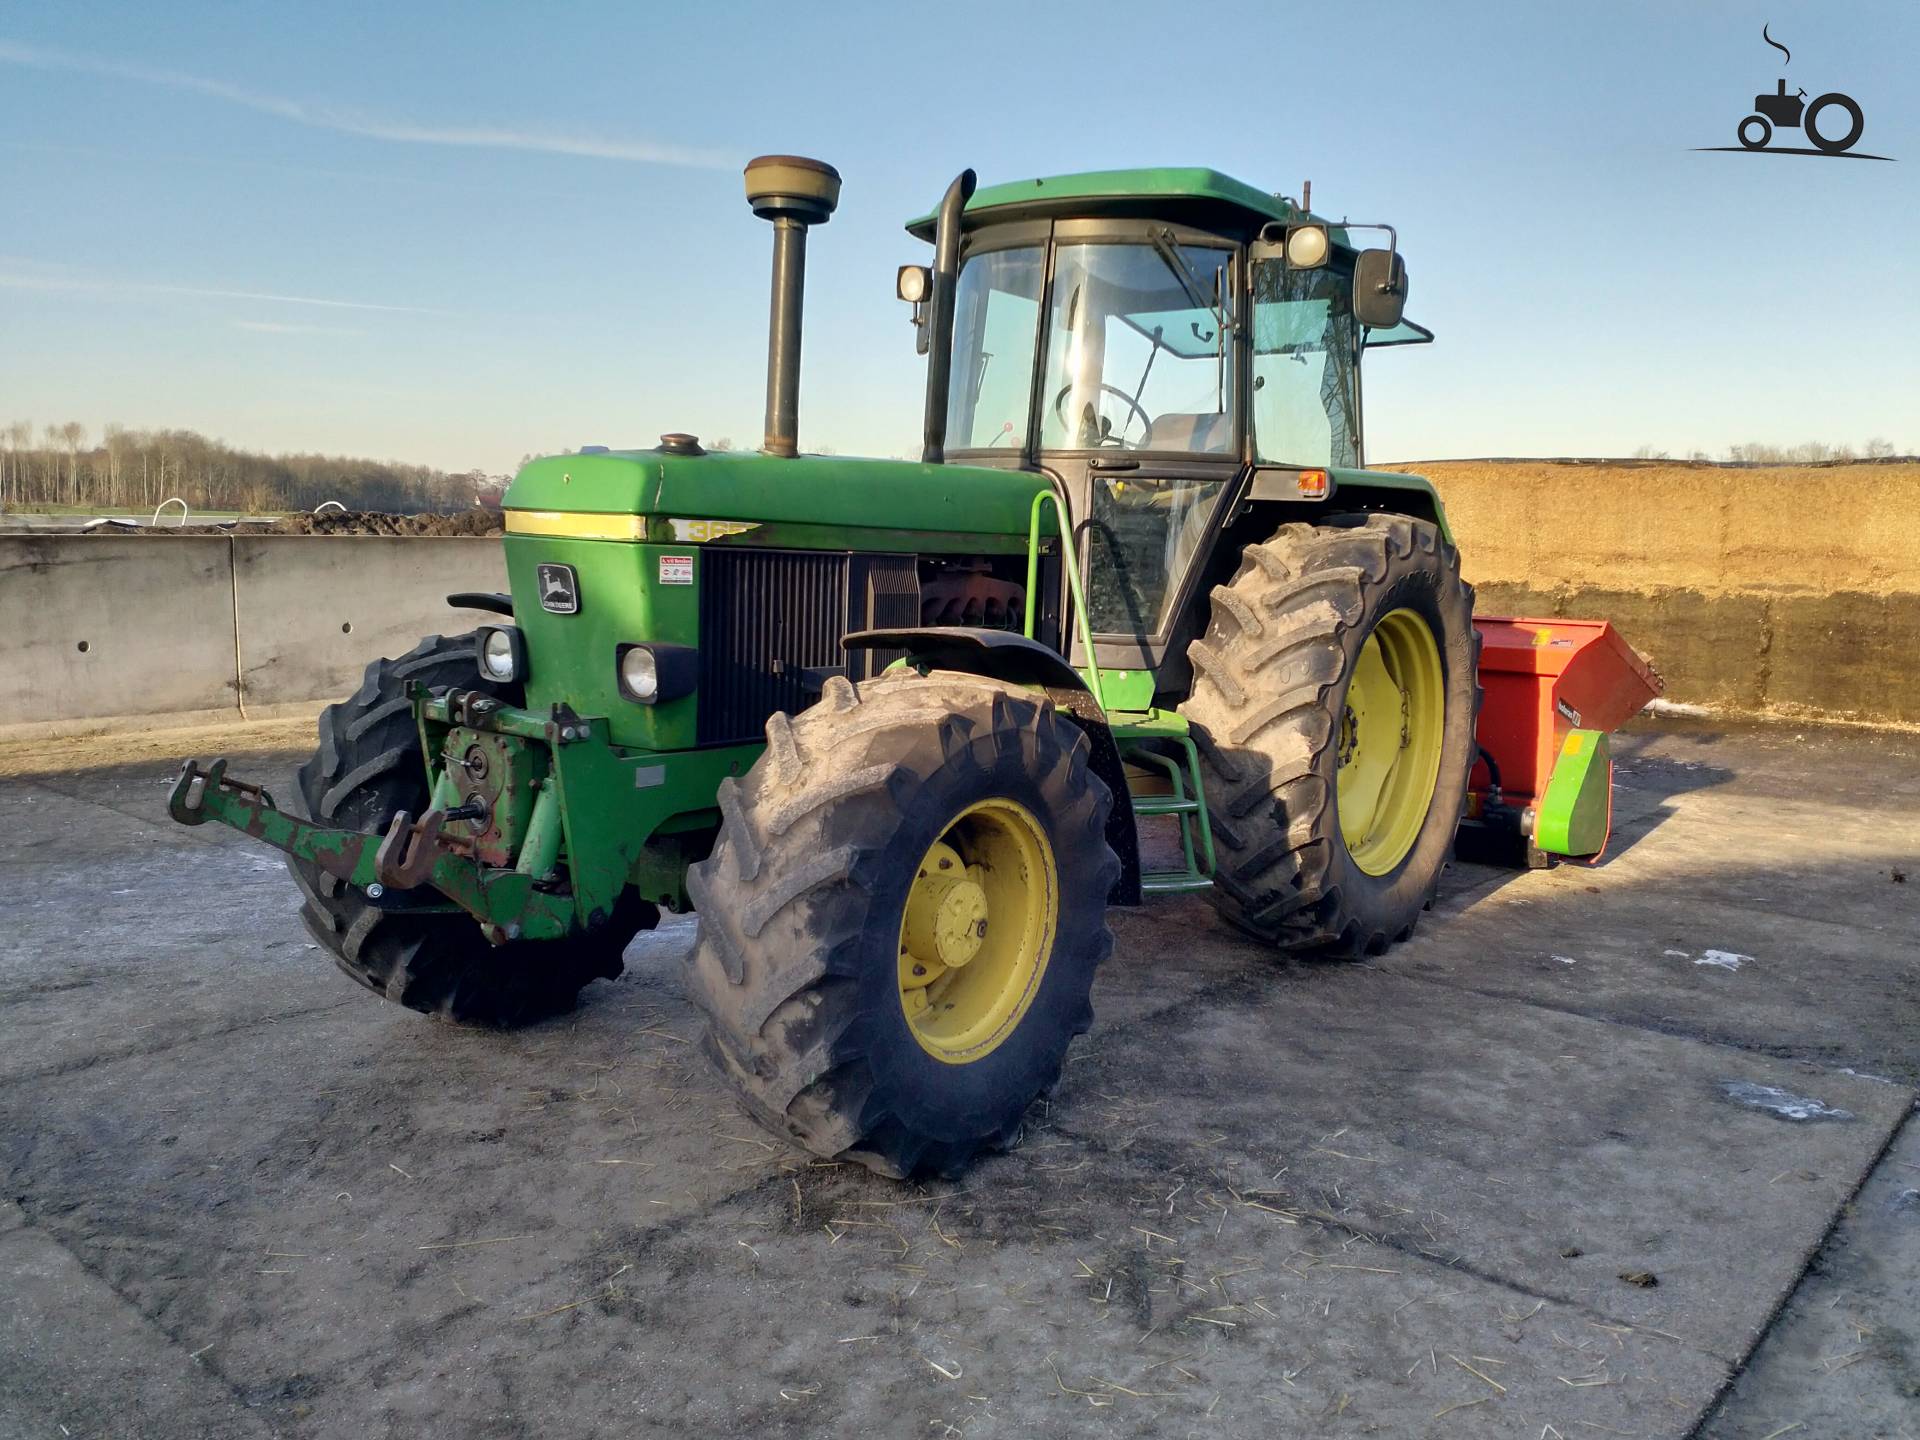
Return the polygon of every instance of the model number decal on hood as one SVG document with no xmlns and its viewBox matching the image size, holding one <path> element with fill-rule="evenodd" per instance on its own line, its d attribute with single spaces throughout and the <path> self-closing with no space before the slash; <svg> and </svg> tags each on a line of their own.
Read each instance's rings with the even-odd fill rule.
<svg viewBox="0 0 1920 1440">
<path fill-rule="evenodd" d="M 750 531 L 759 527 L 759 522 L 748 522 L 728 520 L 670 518 L 669 523 L 674 540 L 684 543 L 700 543 Z"/>
</svg>

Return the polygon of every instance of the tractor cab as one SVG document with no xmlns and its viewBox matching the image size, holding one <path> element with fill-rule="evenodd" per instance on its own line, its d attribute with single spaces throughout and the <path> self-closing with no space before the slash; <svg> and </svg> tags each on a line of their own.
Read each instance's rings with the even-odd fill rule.
<svg viewBox="0 0 1920 1440">
<path fill-rule="evenodd" d="M 1431 333 L 1402 319 L 1407 274 L 1396 250 L 1358 251 L 1351 230 L 1207 168 L 1102 172 L 1004 184 L 976 192 L 959 209 L 948 325 L 942 313 L 939 269 L 903 268 L 899 293 L 912 302 L 922 350 L 930 352 L 929 437 L 939 432 L 939 457 L 970 465 L 1040 470 L 1057 484 L 1077 530 L 1094 657 L 1074 651 L 1076 664 L 1097 664 L 1136 706 L 1184 680 L 1182 617 L 1197 586 L 1219 582 L 1206 563 L 1242 501 L 1285 499 L 1310 519 L 1340 485 L 1395 486 L 1401 477 L 1365 476 L 1360 363 L 1365 348 L 1430 341 Z M 913 220 L 909 233 L 938 241 L 940 215 Z"/>
</svg>

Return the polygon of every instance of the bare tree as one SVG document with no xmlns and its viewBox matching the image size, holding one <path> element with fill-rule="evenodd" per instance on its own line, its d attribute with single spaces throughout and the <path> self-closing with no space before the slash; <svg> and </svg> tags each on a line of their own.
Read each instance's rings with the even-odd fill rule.
<svg viewBox="0 0 1920 1440">
<path fill-rule="evenodd" d="M 42 426 L 42 445 L 40 454 L 43 492 L 48 498 L 58 501 L 60 493 L 57 453 L 61 438 L 59 428 L 51 423 Z"/>
<path fill-rule="evenodd" d="M 33 428 L 31 421 L 19 420 L 11 423 L 7 428 L 7 437 L 15 455 L 13 467 L 14 477 L 15 503 L 20 503 L 24 499 L 26 454 L 32 442 Z"/>
<path fill-rule="evenodd" d="M 102 446 L 104 454 L 106 502 L 111 506 L 118 506 L 124 503 L 122 483 L 122 470 L 123 454 L 127 441 L 126 429 L 122 425 L 109 422 L 103 429 Z"/>
</svg>

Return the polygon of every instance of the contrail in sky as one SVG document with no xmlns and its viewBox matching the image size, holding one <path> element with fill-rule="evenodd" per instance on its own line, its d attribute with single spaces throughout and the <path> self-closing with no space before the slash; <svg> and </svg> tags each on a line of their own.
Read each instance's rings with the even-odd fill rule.
<svg viewBox="0 0 1920 1440">
<path fill-rule="evenodd" d="M 0 39 L 0 63 L 51 71 L 97 75 L 206 96 L 309 127 L 390 142 L 545 153 L 700 169 L 731 169 L 738 158 L 716 150 L 645 139 L 479 125 L 453 126 L 413 123 L 329 105 L 320 105 L 255 91 L 220 80 L 138 63 L 76 54 Z"/>
</svg>

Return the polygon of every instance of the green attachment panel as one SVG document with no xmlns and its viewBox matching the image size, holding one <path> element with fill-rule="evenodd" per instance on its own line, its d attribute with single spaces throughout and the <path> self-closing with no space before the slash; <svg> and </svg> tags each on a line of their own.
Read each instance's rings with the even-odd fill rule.
<svg viewBox="0 0 1920 1440">
<path fill-rule="evenodd" d="M 1108 704 L 1116 711 L 1146 711 L 1151 707 L 1155 688 L 1153 671 L 1144 669 L 1103 669 L 1101 673 L 1102 690 Z"/>
<path fill-rule="evenodd" d="M 1570 857 L 1595 857 L 1605 848 L 1611 821 L 1611 766 L 1608 736 L 1602 731 L 1573 729 L 1567 733 L 1537 813 L 1533 842 L 1539 850 Z"/>
</svg>

